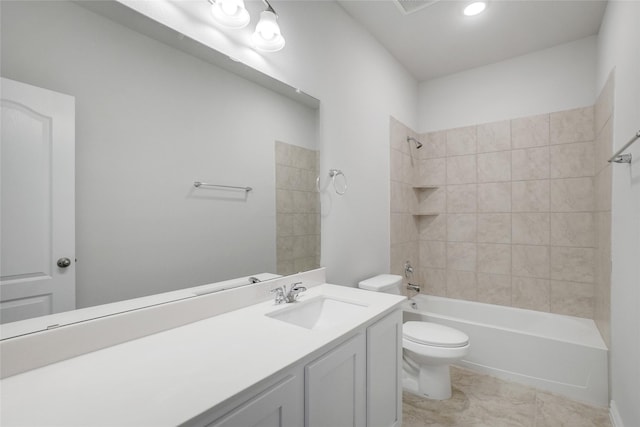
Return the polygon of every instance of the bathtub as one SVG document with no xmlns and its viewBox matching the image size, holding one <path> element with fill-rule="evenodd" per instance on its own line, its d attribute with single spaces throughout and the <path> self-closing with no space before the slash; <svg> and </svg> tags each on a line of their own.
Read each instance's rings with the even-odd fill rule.
<svg viewBox="0 0 640 427">
<path fill-rule="evenodd" d="M 450 326 L 466 333 L 470 338 L 471 348 L 468 356 L 456 364 L 476 371 L 562 395 L 572 399 L 600 406 L 608 406 L 608 371 L 607 364 L 608 350 L 592 320 L 568 316 L 502 306 L 424 295 L 419 295 L 404 304 L 404 321 L 423 320 Z M 416 303 L 417 309 L 411 306 L 412 301 Z"/>
</svg>

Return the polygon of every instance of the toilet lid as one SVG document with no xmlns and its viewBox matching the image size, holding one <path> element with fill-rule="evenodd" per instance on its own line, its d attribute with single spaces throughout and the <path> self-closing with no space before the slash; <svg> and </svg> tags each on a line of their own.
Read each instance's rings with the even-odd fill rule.
<svg viewBox="0 0 640 427">
<path fill-rule="evenodd" d="M 403 337 L 411 341 L 421 344 L 440 347 L 462 347 L 467 345 L 469 341 L 468 335 L 456 329 L 435 323 L 420 321 L 409 321 L 404 323 L 403 328 Z"/>
</svg>

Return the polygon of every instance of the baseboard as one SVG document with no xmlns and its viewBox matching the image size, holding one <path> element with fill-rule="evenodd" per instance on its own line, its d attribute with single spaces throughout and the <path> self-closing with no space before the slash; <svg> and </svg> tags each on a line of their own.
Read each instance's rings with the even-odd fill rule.
<svg viewBox="0 0 640 427">
<path fill-rule="evenodd" d="M 614 400 L 611 400 L 610 404 L 610 408 L 609 415 L 612 427 L 624 427 L 624 425 L 621 419 L 618 411 L 617 406 Z"/>
</svg>

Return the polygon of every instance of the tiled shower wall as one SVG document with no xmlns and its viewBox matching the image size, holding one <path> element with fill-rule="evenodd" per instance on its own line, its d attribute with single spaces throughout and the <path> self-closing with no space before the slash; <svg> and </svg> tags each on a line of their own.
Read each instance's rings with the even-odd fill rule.
<svg viewBox="0 0 640 427">
<path fill-rule="evenodd" d="M 320 152 L 277 141 L 275 145 L 276 173 L 276 243 L 277 274 L 286 275 L 317 268 L 320 264 L 320 201 L 319 194 L 316 189 L 316 178 L 319 172 L 319 153 Z"/>
<path fill-rule="evenodd" d="M 594 168 L 595 216 L 596 239 L 595 282 L 594 303 L 595 308 L 594 319 L 607 345 L 610 346 L 610 305 L 611 283 L 611 244 L 612 166 L 607 160 L 612 156 L 612 143 L 614 76 L 612 71 L 596 102 L 595 109 L 594 129 L 596 134 L 594 155 L 595 159 Z"/>
<path fill-rule="evenodd" d="M 405 140 L 413 131 L 391 118 L 391 272 L 402 275 L 404 261 L 412 260 L 417 273 L 414 281 L 422 285 L 423 292 L 431 294 L 590 318 L 594 318 L 597 244 L 596 227 L 597 216 L 594 201 L 594 106 L 418 135 L 424 146 L 419 150 Z"/>
</svg>

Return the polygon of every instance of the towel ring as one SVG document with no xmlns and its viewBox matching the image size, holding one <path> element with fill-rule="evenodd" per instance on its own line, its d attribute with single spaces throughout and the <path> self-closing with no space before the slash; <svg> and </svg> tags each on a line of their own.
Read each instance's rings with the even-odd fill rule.
<svg viewBox="0 0 640 427">
<path fill-rule="evenodd" d="M 346 193 L 348 186 L 346 177 L 342 171 L 337 169 L 329 169 L 329 175 L 332 179 L 333 185 L 335 192 L 339 195 L 343 195 Z M 342 176 L 344 181 L 344 186 L 341 192 L 336 184 L 336 176 Z M 320 175 L 316 179 L 316 188 L 319 193 L 320 191 Z"/>
</svg>

